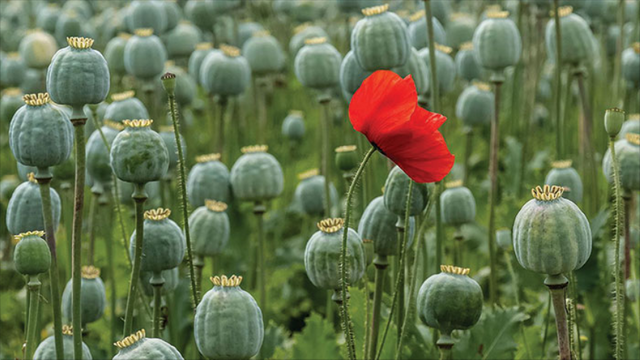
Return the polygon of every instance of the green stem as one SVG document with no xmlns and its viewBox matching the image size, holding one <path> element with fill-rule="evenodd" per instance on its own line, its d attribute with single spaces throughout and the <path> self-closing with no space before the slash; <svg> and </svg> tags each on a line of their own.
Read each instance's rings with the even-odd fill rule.
<svg viewBox="0 0 640 360">
<path fill-rule="evenodd" d="M 258 230 L 257 237 L 258 243 L 257 264 L 258 268 L 257 274 L 260 293 L 260 306 L 264 313 L 268 312 L 267 311 L 266 275 L 265 276 L 266 270 L 264 256 L 265 258 L 265 251 L 264 228 L 263 216 L 266 210 L 265 206 L 259 202 L 255 202 L 253 211 L 257 219 Z"/>
<path fill-rule="evenodd" d="M 436 273 L 438 268 L 444 262 L 442 261 L 443 255 L 443 232 L 441 214 L 441 205 L 440 196 L 443 190 L 443 185 L 441 181 L 440 182 L 436 182 L 435 186 L 436 196 L 435 200 L 436 206 L 435 210 L 436 214 L 436 250 L 435 263 Z"/>
<path fill-rule="evenodd" d="M 344 230 L 342 236 L 342 243 L 340 261 L 340 271 L 341 295 L 342 299 L 341 306 L 342 328 L 345 336 L 349 359 L 356 360 L 355 343 L 353 336 L 352 326 L 348 312 L 347 281 L 347 260 L 346 256 L 347 248 L 347 236 L 349 227 L 349 223 L 351 215 L 351 205 L 353 194 L 366 165 L 376 151 L 375 147 L 371 147 L 365 155 L 357 170 L 353 180 L 348 191 L 346 201 L 346 209 L 344 225 Z"/>
<path fill-rule="evenodd" d="M 153 288 L 153 300 L 154 304 L 153 309 L 153 330 L 152 337 L 156 338 L 160 338 L 160 329 L 161 307 L 162 289 L 165 282 L 164 278 L 162 276 L 161 272 L 157 272 L 152 275 L 150 282 Z"/>
<path fill-rule="evenodd" d="M 469 175 L 470 171 L 469 166 L 469 160 L 471 156 L 473 147 L 473 128 L 469 127 L 464 129 L 466 139 L 466 143 L 464 157 L 464 173 L 463 184 L 468 184 Z"/>
<path fill-rule="evenodd" d="M 615 349 L 614 356 L 617 360 L 623 359 L 624 349 L 623 327 L 624 319 L 624 287 L 623 283 L 620 259 L 620 228 L 622 217 L 621 200 L 621 187 L 619 173 L 619 166 L 615 150 L 615 138 L 610 136 L 609 147 L 613 164 L 613 184 L 614 200 L 612 217 L 614 218 L 613 236 L 614 248 L 614 269 L 615 295 L 614 340 Z"/>
<path fill-rule="evenodd" d="M 126 228 L 125 229 L 124 219 L 122 215 L 120 203 L 119 187 L 117 179 L 115 175 L 113 175 L 113 189 L 114 193 L 112 194 L 113 198 L 113 202 L 115 206 L 116 215 L 118 219 L 119 226 L 121 230 L 121 238 L 122 248 L 124 252 L 128 262 L 129 268 L 133 267 L 132 266 L 132 261 L 131 256 L 129 251 L 129 247 Z"/>
<path fill-rule="evenodd" d="M 551 297 L 551 293 L 549 293 L 548 298 L 547 305 L 547 309 L 545 319 L 545 325 L 543 333 L 542 344 L 542 353 L 544 357 L 546 354 L 546 346 L 548 334 L 549 325 L 550 321 L 552 300 Z"/>
<path fill-rule="evenodd" d="M 118 321 L 116 313 L 117 301 L 117 291 L 113 250 L 113 241 L 112 237 L 113 231 L 113 217 L 112 210 L 109 206 L 114 200 L 110 190 L 106 188 L 108 196 L 106 204 L 100 204 L 108 210 L 108 217 L 106 231 L 104 240 L 107 254 L 108 275 L 109 282 L 111 286 L 110 291 L 110 308 L 111 321 L 109 342 L 115 341 L 116 336 L 115 332 L 117 321 Z M 110 350 L 109 354 L 113 355 Z"/>
<path fill-rule="evenodd" d="M 491 123 L 491 139 L 489 172 L 491 185 L 489 192 L 489 225 L 488 236 L 490 264 L 490 275 L 489 279 L 490 291 L 490 301 L 493 305 L 497 303 L 497 283 L 496 279 L 497 275 L 495 244 L 495 215 L 497 196 L 499 141 L 500 97 L 500 93 L 502 81 L 498 79 L 493 79 L 495 89 L 494 116 Z"/>
<path fill-rule="evenodd" d="M 266 143 L 267 121 L 266 91 L 266 79 L 261 78 L 256 80 L 257 111 L 258 113 L 258 142 L 264 144 Z"/>
<path fill-rule="evenodd" d="M 219 107 L 218 126 L 217 136 L 216 147 L 217 145 L 216 151 L 222 155 L 224 151 L 224 142 L 225 136 L 224 132 L 225 126 L 225 114 L 226 108 L 228 101 L 226 97 L 221 97 L 219 100 L 218 109 Z M 173 107 L 172 114 L 175 109 L 175 104 Z M 174 124 L 176 124 L 177 120 L 174 120 Z"/>
<path fill-rule="evenodd" d="M 425 9 L 427 25 L 427 31 L 429 54 L 430 83 L 431 103 L 431 108 L 433 112 L 438 112 L 440 106 L 439 101 L 439 90 L 437 78 L 436 55 L 433 25 L 433 18 L 430 0 L 423 0 Z"/>
<path fill-rule="evenodd" d="M 382 298 L 384 290 L 384 286 L 385 270 L 388 266 L 387 256 L 377 254 L 374 260 L 374 265 L 376 269 L 375 276 L 375 287 L 372 318 L 371 328 L 368 352 L 366 358 L 367 359 L 375 359 L 378 338 Z"/>
<path fill-rule="evenodd" d="M 625 188 L 622 198 L 624 204 L 623 217 L 623 232 L 625 241 L 624 246 L 624 279 L 627 280 L 630 278 L 631 272 L 631 241 L 630 226 L 631 218 L 630 220 L 632 198 L 631 197 L 631 191 Z"/>
<path fill-rule="evenodd" d="M 32 359 L 37 343 L 37 331 L 38 315 L 39 295 L 41 283 L 36 275 L 30 275 L 27 287 L 30 295 L 29 310 L 29 322 L 27 326 L 26 352 L 25 357 L 27 359 Z"/>
<path fill-rule="evenodd" d="M 81 259 L 82 245 L 81 241 L 83 220 L 85 178 L 85 150 L 84 127 L 87 119 L 81 107 L 73 109 L 72 119 L 71 120 L 75 130 L 75 159 L 76 163 L 75 170 L 74 199 L 74 211 L 72 235 L 72 321 L 74 330 L 73 335 L 74 358 L 78 360 L 82 360 L 82 338 L 81 299 Z"/>
<path fill-rule="evenodd" d="M 51 304 L 53 313 L 54 331 L 54 340 L 56 348 L 56 355 L 59 359 L 64 357 L 62 330 L 62 321 L 61 304 L 59 288 L 59 274 L 57 257 L 55 233 L 54 229 L 50 190 L 50 183 L 52 176 L 48 169 L 42 171 L 39 169 L 36 177 L 38 182 L 42 203 L 43 216 L 45 229 L 45 237 L 51 253 L 51 266 L 49 271 Z"/>
<path fill-rule="evenodd" d="M 123 333 L 123 337 L 133 333 L 133 315 L 138 284 L 140 274 L 142 254 L 144 230 L 143 223 L 144 225 L 144 203 L 147 199 L 144 184 L 135 184 L 135 189 L 132 197 L 135 203 L 136 221 L 136 242 L 135 246 L 132 270 L 131 274 L 127 299 Z"/>
<path fill-rule="evenodd" d="M 440 360 L 449 360 L 453 359 L 452 352 L 452 345 L 438 345 L 438 346 L 440 353 Z"/>
<path fill-rule="evenodd" d="M 511 258 L 509 252 L 505 251 L 504 254 L 505 262 L 507 266 L 511 279 L 511 286 L 512 284 L 516 304 L 519 308 L 520 304 L 519 295 L 518 280 L 512 264 L 511 262 Z"/>
<path fill-rule="evenodd" d="M 178 182 L 180 189 L 180 195 L 183 227 L 185 234 L 187 249 L 187 261 L 189 269 L 190 284 L 192 295 L 192 306 L 195 309 L 199 302 L 199 294 L 197 289 L 195 273 L 193 262 L 193 257 L 188 218 L 188 212 L 186 186 L 186 182 L 185 159 L 181 142 L 179 121 L 177 114 L 175 98 L 175 94 L 169 94 L 168 99 L 178 155 L 178 163 L 179 175 Z M 221 107 L 223 110 L 226 103 L 226 98 L 224 102 L 221 99 Z M 223 123 L 223 117 L 219 120 Z"/>
<path fill-rule="evenodd" d="M 324 177 L 324 198 L 323 196 L 325 217 L 331 217 L 330 174 L 330 167 L 329 162 L 331 157 L 330 140 L 330 114 L 329 103 L 330 98 L 323 99 L 319 101 L 323 108 L 322 125 L 321 123 L 322 131 L 322 174 Z"/>
<path fill-rule="evenodd" d="M 623 50 L 624 40 L 624 36 L 625 32 L 623 28 L 624 28 L 625 7 L 625 0 L 618 0 L 617 12 L 617 16 L 616 20 L 619 31 L 619 35 L 616 44 L 616 48 L 614 64 L 613 92 L 612 100 L 617 104 L 619 101 L 619 93 L 621 89 L 620 83 L 621 65 L 621 55 Z"/>
<path fill-rule="evenodd" d="M 561 275 L 556 277 L 549 276 L 545 282 L 550 291 L 556 319 L 558 346 L 560 356 L 560 360 L 571 360 L 571 356 L 569 336 L 569 332 L 567 324 L 567 314 L 565 306 L 565 290 L 568 284 L 567 279 Z M 554 278 L 552 282 L 548 282 L 549 278 Z"/>
<path fill-rule="evenodd" d="M 559 10 L 559 0 L 553 0 L 554 8 L 554 21 L 556 32 L 556 47 L 555 70 L 555 83 L 556 87 L 555 106 L 556 134 L 556 151 L 558 159 L 562 159 L 562 152 L 561 143 L 562 139 L 561 116 L 561 97 L 560 97 L 562 85 L 561 79 L 562 63 L 562 47 L 561 26 L 558 8 Z"/>
<path fill-rule="evenodd" d="M 405 221 L 404 221 L 403 217 L 398 217 L 398 220 L 396 224 L 397 236 L 397 252 L 398 256 L 396 256 L 397 266 L 396 264 L 397 274 L 395 275 L 399 276 L 400 281 L 398 288 L 398 310 L 396 313 L 396 319 L 397 341 L 396 346 L 398 346 L 402 329 L 402 325 L 404 316 L 404 303 L 405 299 L 404 286 L 404 273 L 405 271 L 400 254 L 403 254 L 403 249 L 406 230 L 404 226 Z M 410 189 L 412 189 L 413 180 L 411 182 Z M 402 272 L 402 276 L 398 275 Z"/>
<path fill-rule="evenodd" d="M 96 226 L 98 201 L 98 196 L 101 195 L 92 191 L 92 196 L 90 204 L 89 217 L 89 221 L 88 225 L 89 229 L 89 238 L 88 259 L 87 261 L 88 265 L 93 265 L 94 263 L 95 241 L 96 231 Z"/>
</svg>

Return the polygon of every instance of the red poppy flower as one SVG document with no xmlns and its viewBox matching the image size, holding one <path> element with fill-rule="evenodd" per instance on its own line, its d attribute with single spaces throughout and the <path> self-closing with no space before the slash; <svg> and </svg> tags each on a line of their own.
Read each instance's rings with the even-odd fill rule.
<svg viewBox="0 0 640 360">
<path fill-rule="evenodd" d="M 352 98 L 349 109 L 350 120 L 355 130 L 364 134 L 372 145 L 395 163 L 414 181 L 424 183 L 440 181 L 449 173 L 454 163 L 454 157 L 449 151 L 442 135 L 437 129 L 447 120 L 443 115 L 430 112 L 418 106 L 416 86 L 410 75 L 403 79 L 392 71 L 380 71 L 375 72 L 365 80 Z"/>
</svg>

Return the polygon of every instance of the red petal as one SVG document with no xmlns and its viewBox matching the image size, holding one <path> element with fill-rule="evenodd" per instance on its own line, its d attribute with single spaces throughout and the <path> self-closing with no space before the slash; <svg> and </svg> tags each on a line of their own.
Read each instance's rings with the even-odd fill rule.
<svg viewBox="0 0 640 360">
<path fill-rule="evenodd" d="M 397 127 L 409 121 L 417 103 L 417 92 L 413 81 L 410 76 L 403 79 L 392 71 L 379 70 L 375 72 L 366 79 L 354 95 L 350 103 L 349 114 L 351 122 L 355 130 L 364 134 L 370 141 L 376 143 Z"/>
</svg>

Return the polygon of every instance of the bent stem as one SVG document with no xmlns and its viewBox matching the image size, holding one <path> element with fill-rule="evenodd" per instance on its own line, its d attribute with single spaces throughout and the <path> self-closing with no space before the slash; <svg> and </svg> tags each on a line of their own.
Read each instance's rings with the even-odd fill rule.
<svg viewBox="0 0 640 360">
<path fill-rule="evenodd" d="M 182 215 L 182 223 L 185 234 L 187 249 L 187 261 L 189 269 L 190 283 L 192 295 L 192 306 L 195 309 L 199 302 L 199 296 L 194 267 L 193 262 L 193 256 L 188 219 L 188 213 L 186 187 L 186 176 L 184 155 L 181 142 L 179 121 L 177 115 L 175 97 L 174 93 L 168 93 L 168 99 L 175 139 L 178 155 L 178 161 L 179 175 L 178 182 L 180 189 L 180 200 Z M 225 97 L 225 104 L 221 101 L 222 115 L 224 112 L 224 106 L 227 102 Z M 224 124 L 223 117 L 219 120 Z"/>
<path fill-rule="evenodd" d="M 616 137 L 610 137 L 609 144 L 613 166 L 613 190 L 614 194 L 613 213 L 614 223 L 613 227 L 614 257 L 614 272 L 615 292 L 614 339 L 614 344 L 615 348 L 614 353 L 615 358 L 619 360 L 623 359 L 624 349 L 623 327 L 624 321 L 624 290 L 620 259 L 620 228 L 622 216 L 621 201 L 621 189 L 618 160 L 616 156 L 614 143 Z"/>
<path fill-rule="evenodd" d="M 322 174 L 324 177 L 324 209 L 325 217 L 331 217 L 331 208 L 330 185 L 330 169 L 329 160 L 331 156 L 330 149 L 330 111 L 329 107 L 330 99 L 328 96 L 322 96 L 319 101 L 323 108 L 322 123 L 321 122 L 322 132 L 322 162 L 321 166 L 322 170 Z"/>
<path fill-rule="evenodd" d="M 73 335 L 74 359 L 82 360 L 82 334 L 81 303 L 81 256 L 82 248 L 81 240 L 83 220 L 85 175 L 85 149 L 84 128 L 87 118 L 83 111 L 82 107 L 74 108 L 71 120 L 75 130 L 75 160 L 74 209 L 72 236 L 72 322 L 74 330 Z"/>
<path fill-rule="evenodd" d="M 62 323 L 61 304 L 59 288 L 59 276 L 56 247 L 56 243 L 52 211 L 50 188 L 50 183 L 52 176 L 48 169 L 45 171 L 39 169 L 36 176 L 39 187 L 42 203 L 42 207 L 45 230 L 45 237 L 51 253 L 51 266 L 49 271 L 50 285 L 51 303 L 53 315 L 54 329 L 54 339 L 56 350 L 56 354 L 57 358 L 64 358 L 62 330 Z"/>
<path fill-rule="evenodd" d="M 489 214 L 489 226 L 488 235 L 490 264 L 490 300 L 492 304 L 497 303 L 496 259 L 494 239 L 495 229 L 495 214 L 497 191 L 498 153 L 499 153 L 499 138 L 500 92 L 502 83 L 502 79 L 495 77 L 493 81 L 495 88 L 494 116 L 491 123 L 491 136 L 490 159 L 489 172 L 490 178 L 489 205 L 490 209 Z"/>
<path fill-rule="evenodd" d="M 351 204 L 353 195 L 357 184 L 367 164 L 376 150 L 375 147 L 371 147 L 367 152 L 364 157 L 356 172 L 353 180 L 349 187 L 346 200 L 346 208 L 344 226 L 344 230 L 342 234 L 342 241 L 340 261 L 340 273 L 341 293 L 342 301 L 341 306 L 342 328 L 346 341 L 348 351 L 349 359 L 356 360 L 355 344 L 350 317 L 348 312 L 347 281 L 346 263 L 347 241 L 347 236 L 349 227 L 349 223 L 351 215 Z"/>
<path fill-rule="evenodd" d="M 26 350 L 25 359 L 32 359 L 36 344 L 37 334 L 38 313 L 39 295 L 41 283 L 37 276 L 31 275 L 29 277 L 29 281 L 27 285 L 30 300 L 29 303 L 29 321 L 27 327 Z"/>
<path fill-rule="evenodd" d="M 571 360 L 571 356 L 569 336 L 569 332 L 567 322 L 567 314 L 565 306 L 565 291 L 569 281 L 562 275 L 550 275 L 545 279 L 545 283 L 550 291 L 556 319 L 558 345 L 560 360 Z"/>
<path fill-rule="evenodd" d="M 260 292 L 260 306 L 266 314 L 267 308 L 266 279 L 265 273 L 266 271 L 264 259 L 265 254 L 264 243 L 264 231 L 263 216 L 267 208 L 260 202 L 255 202 L 253 211 L 257 219 L 258 236 L 257 269 L 258 285 Z"/>
<path fill-rule="evenodd" d="M 132 268 L 127 299 L 123 333 L 123 337 L 132 333 L 133 323 L 133 314 L 137 289 L 141 266 L 142 252 L 143 245 L 144 204 L 148 197 L 145 191 L 145 184 L 135 184 L 135 189 L 132 197 L 135 203 L 136 223 L 136 241 Z"/>
</svg>

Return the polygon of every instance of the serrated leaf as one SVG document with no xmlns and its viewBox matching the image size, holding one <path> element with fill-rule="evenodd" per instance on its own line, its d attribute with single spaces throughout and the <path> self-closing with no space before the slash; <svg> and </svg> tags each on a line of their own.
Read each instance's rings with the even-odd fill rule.
<svg viewBox="0 0 640 360">
<path fill-rule="evenodd" d="M 518 344 L 514 339 L 521 322 L 530 317 L 517 307 L 503 308 L 495 306 L 484 311 L 482 317 L 476 325 L 470 330 L 463 332 L 461 338 L 453 347 L 454 358 L 459 359 L 479 359 L 483 360 L 488 359 L 496 360 L 505 359 L 513 359 L 518 348 Z"/>
<path fill-rule="evenodd" d="M 350 288 L 349 311 L 353 325 L 354 338 L 356 346 L 356 357 L 359 359 L 364 358 L 363 354 L 364 348 L 365 326 L 366 311 L 364 289 Z"/>
<path fill-rule="evenodd" d="M 307 359 L 311 360 L 320 359 L 336 359 L 340 358 L 336 336 L 333 328 L 333 324 L 329 321 L 324 319 L 317 313 L 313 313 L 307 318 L 305 326 L 301 332 L 293 336 L 294 343 L 292 347 L 292 358 L 297 359 Z"/>
<path fill-rule="evenodd" d="M 272 358 L 277 348 L 281 347 L 285 340 L 287 336 L 286 331 L 282 326 L 278 326 L 272 319 L 266 327 L 265 327 L 263 343 L 259 353 L 260 359 L 267 359 Z"/>
</svg>

